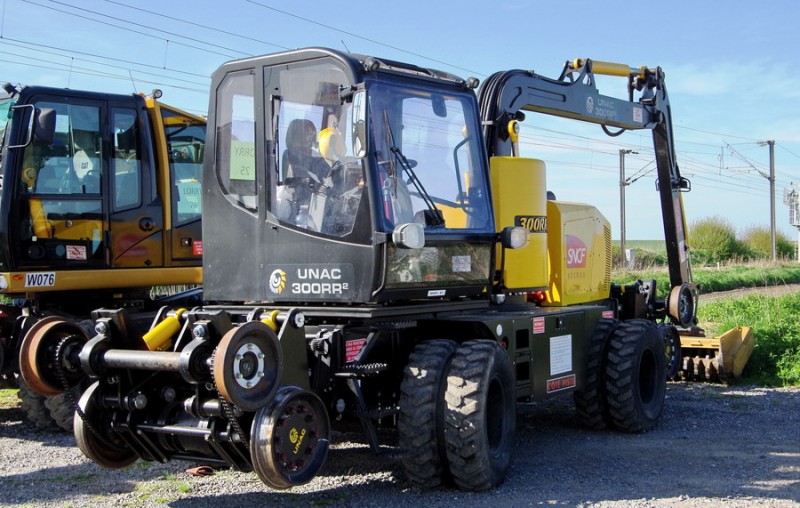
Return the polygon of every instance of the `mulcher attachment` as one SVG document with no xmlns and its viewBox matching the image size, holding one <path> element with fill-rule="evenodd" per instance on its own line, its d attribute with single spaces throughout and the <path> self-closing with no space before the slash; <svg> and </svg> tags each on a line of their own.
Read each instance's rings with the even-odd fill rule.
<svg viewBox="0 0 800 508">
<path fill-rule="evenodd" d="M 680 378 L 689 381 L 705 381 L 720 382 L 731 384 L 740 377 L 755 345 L 755 340 L 750 327 L 736 327 L 714 338 L 686 335 L 681 335 L 681 348 L 683 360 L 683 368 L 679 374 Z"/>
</svg>

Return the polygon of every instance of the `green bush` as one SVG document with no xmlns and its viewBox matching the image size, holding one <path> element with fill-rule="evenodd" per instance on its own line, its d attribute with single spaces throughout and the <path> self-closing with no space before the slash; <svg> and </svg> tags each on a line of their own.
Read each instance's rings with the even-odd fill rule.
<svg viewBox="0 0 800 508">
<path fill-rule="evenodd" d="M 800 386 L 800 321 L 792 318 L 800 313 L 800 293 L 774 298 L 754 294 L 743 298 L 722 300 L 702 305 L 699 311 L 702 321 L 707 321 L 707 335 L 717 335 L 726 330 L 738 326 L 752 326 L 756 344 L 742 375 L 742 382 L 771 386 L 789 385 Z"/>
<path fill-rule="evenodd" d="M 642 248 L 631 248 L 635 253 L 635 260 L 633 268 L 629 269 L 638 271 L 647 270 L 667 265 L 667 258 L 665 253 Z M 626 268 L 627 263 L 623 260 L 620 247 L 615 244 L 612 248 L 612 260 L 613 266 L 621 269 Z"/>
<path fill-rule="evenodd" d="M 745 231 L 742 236 L 742 242 L 752 254 L 756 258 L 767 259 L 771 258 L 771 234 L 769 228 L 758 226 L 753 226 Z M 795 248 L 793 243 L 781 232 L 776 232 L 776 253 L 778 258 L 785 259 L 793 259 L 795 256 Z"/>
<path fill-rule="evenodd" d="M 750 254 L 745 245 L 737 239 L 735 229 L 729 221 L 718 216 L 698 220 L 691 224 L 688 236 L 694 260 L 697 264 L 702 260 L 706 264 L 712 264 L 733 259 L 747 259 Z M 695 252 L 699 253 L 695 258 Z"/>
</svg>

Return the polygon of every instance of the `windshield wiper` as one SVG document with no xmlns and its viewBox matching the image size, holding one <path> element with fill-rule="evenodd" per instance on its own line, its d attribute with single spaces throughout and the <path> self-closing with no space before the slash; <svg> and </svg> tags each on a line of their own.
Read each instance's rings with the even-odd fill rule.
<svg viewBox="0 0 800 508">
<path fill-rule="evenodd" d="M 442 212 L 437 208 L 434 202 L 413 170 L 412 165 L 402 152 L 400 148 L 395 145 L 394 136 L 389 120 L 388 113 L 384 111 L 384 122 L 390 149 L 396 160 L 408 175 L 411 182 L 428 209 L 425 212 L 425 222 L 427 226 L 443 226 L 445 222 Z M 398 176 L 393 175 L 394 179 Z"/>
<path fill-rule="evenodd" d="M 434 202 L 413 170 L 413 166 L 404 155 L 399 147 L 391 146 L 390 150 L 394 155 L 397 160 L 408 175 L 411 182 L 429 210 L 425 210 L 425 221 L 427 226 L 440 226 L 445 224 L 442 212 L 436 206 Z"/>
</svg>

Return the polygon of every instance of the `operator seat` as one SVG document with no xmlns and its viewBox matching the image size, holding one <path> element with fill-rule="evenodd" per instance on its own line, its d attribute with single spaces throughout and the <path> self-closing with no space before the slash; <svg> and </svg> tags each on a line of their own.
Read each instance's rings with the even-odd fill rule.
<svg viewBox="0 0 800 508">
<path fill-rule="evenodd" d="M 313 149 L 317 141 L 316 126 L 308 119 L 294 119 L 289 124 L 286 134 L 286 149 L 283 153 L 281 161 L 281 168 L 284 178 L 308 178 L 311 172 L 320 180 L 326 176 L 327 166 L 322 158 L 314 155 Z"/>
</svg>

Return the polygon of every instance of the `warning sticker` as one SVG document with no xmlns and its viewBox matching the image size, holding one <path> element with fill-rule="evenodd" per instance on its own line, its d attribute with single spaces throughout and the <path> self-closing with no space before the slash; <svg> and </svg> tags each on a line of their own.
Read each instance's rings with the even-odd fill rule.
<svg viewBox="0 0 800 508">
<path fill-rule="evenodd" d="M 198 256 L 202 256 L 203 254 L 203 245 L 202 240 L 193 240 L 192 245 L 192 251 L 193 255 Z"/>
<path fill-rule="evenodd" d="M 634 107 L 633 110 L 633 118 L 634 122 L 640 123 L 643 121 L 643 117 L 642 113 L 643 113 L 642 109 L 638 107 Z"/>
<path fill-rule="evenodd" d="M 575 387 L 576 385 L 576 377 L 574 373 L 570 375 L 561 377 L 548 380 L 546 389 L 547 393 L 551 393 Z"/>
<path fill-rule="evenodd" d="M 346 363 L 354 362 L 368 341 L 364 338 L 358 339 L 345 342 L 345 359 Z"/>
<path fill-rule="evenodd" d="M 73 245 L 66 245 L 66 258 L 69 260 L 87 260 L 86 248 L 85 246 Z"/>
<path fill-rule="evenodd" d="M 607 310 L 602 312 L 602 318 L 612 319 L 615 317 L 614 312 L 613 310 Z"/>
<path fill-rule="evenodd" d="M 545 332 L 545 317 L 533 317 L 532 320 L 532 334 L 541 334 Z"/>
</svg>

